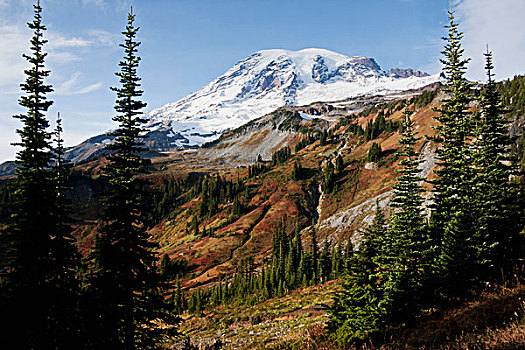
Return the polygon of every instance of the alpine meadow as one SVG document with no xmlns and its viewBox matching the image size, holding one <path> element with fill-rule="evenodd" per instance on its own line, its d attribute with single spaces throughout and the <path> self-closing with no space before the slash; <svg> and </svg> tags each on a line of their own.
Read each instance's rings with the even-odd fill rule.
<svg viewBox="0 0 525 350">
<path fill-rule="evenodd" d="M 6 118 L 1 115 L 0 132 L 13 137 L 1 145 L 17 156 L 0 164 L 0 348 L 4 349 L 525 349 L 525 181 L 525 67 L 498 81 L 499 70 L 517 69 L 510 62 L 519 62 L 523 25 L 501 14 L 525 15 L 524 4 L 511 0 L 491 5 L 486 1 L 437 1 L 431 5 L 416 1 L 376 1 L 351 4 L 334 1 L 249 2 L 108 0 L 88 1 L 0 1 L 0 26 L 5 58 L 0 58 L 0 98 Z M 473 55 L 474 42 L 497 27 L 500 33 L 518 23 L 517 30 L 483 46 Z M 375 59 L 360 54 L 373 51 L 380 61 L 413 62 L 413 68 L 382 68 Z M 311 44 L 359 54 L 350 56 Z M 483 80 L 471 76 L 476 70 L 485 72 Z M 16 95 L 8 79 L 16 80 Z"/>
</svg>

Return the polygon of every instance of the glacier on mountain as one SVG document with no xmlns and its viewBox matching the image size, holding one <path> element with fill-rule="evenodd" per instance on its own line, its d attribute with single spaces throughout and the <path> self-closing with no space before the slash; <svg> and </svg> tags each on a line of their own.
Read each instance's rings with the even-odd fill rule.
<svg viewBox="0 0 525 350">
<path fill-rule="evenodd" d="M 169 144 L 174 148 L 201 145 L 206 142 L 215 140 L 225 131 L 235 128 L 285 105 L 306 105 L 313 102 L 322 102 L 342 100 L 364 94 L 373 94 L 378 95 L 418 88 L 439 80 L 439 75 L 427 76 L 415 70 L 406 70 L 408 77 L 399 77 L 399 69 L 395 74 L 384 71 L 373 59 L 360 56 L 350 57 L 323 49 L 307 49 L 296 51 L 273 49 L 260 51 L 239 62 L 226 72 L 199 90 L 176 102 L 164 105 L 148 113 L 147 128 L 152 131 L 165 131 L 170 139 Z"/>
</svg>

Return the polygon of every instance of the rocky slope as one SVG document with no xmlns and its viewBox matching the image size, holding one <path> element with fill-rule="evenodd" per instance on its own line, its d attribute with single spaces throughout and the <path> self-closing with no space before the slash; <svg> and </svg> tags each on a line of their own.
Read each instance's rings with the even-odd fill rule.
<svg viewBox="0 0 525 350">
<path fill-rule="evenodd" d="M 282 222 L 289 237 L 298 226 L 305 249 L 310 249 L 312 233 L 315 228 L 319 248 L 359 244 L 362 230 L 371 222 L 376 201 L 382 206 L 387 206 L 399 161 L 395 155 L 400 137 L 396 124 L 402 116 L 403 104 L 406 97 L 412 98 L 411 106 L 418 136 L 432 135 L 435 115 L 443 95 L 435 85 L 414 91 L 374 96 L 361 96 L 334 102 L 317 102 L 302 106 L 285 106 L 223 134 L 218 139 L 202 148 L 172 150 L 152 159 L 152 172 L 147 177 L 157 194 L 153 201 L 155 217 L 151 232 L 162 245 L 160 254 L 166 254 L 184 266 L 180 279 L 186 297 L 198 288 L 206 290 L 220 281 L 232 279 L 240 264 L 248 257 L 252 258 L 257 273 L 271 256 L 273 234 Z M 333 284 L 288 292 L 284 297 L 264 302 L 249 308 L 221 305 L 206 311 L 202 317 L 185 312 L 182 328 L 196 340 L 205 342 L 220 336 L 225 344 L 236 345 L 256 341 L 276 343 L 285 335 L 295 342 L 305 337 L 302 326 L 309 325 L 322 328 L 328 317 L 321 307 L 330 300 Z M 97 178 L 105 159 L 100 159 L 75 166 L 75 171 L 82 181 L 82 186 L 75 184 L 74 211 L 77 215 L 77 235 L 87 247 L 97 227 L 96 217 L 98 196 L 104 189 L 104 183 Z M 220 200 L 214 212 L 201 215 L 200 210 L 205 200 L 194 184 L 205 176 L 211 183 L 218 175 L 225 181 L 242 182 L 246 187 L 235 195 L 244 208 L 235 215 L 233 200 Z M 525 91 L 508 83 L 503 95 L 514 121 L 511 131 L 520 141 L 514 146 L 521 155 L 525 149 L 525 139 L 523 135 L 523 107 L 515 91 Z M 435 161 L 434 145 L 423 137 L 416 146 L 424 161 L 421 165 L 422 176 L 432 180 Z M 326 190 L 324 171 L 340 154 L 344 166 L 335 172 L 333 191 Z M 366 137 L 364 131 L 356 132 L 356 125 L 364 129 L 382 115 L 387 125 L 371 138 Z M 272 155 L 284 147 L 290 147 L 292 153 L 287 161 L 272 163 Z M 367 155 L 373 143 L 381 144 L 381 157 L 375 162 L 366 161 Z M 266 171 L 253 175 L 246 167 L 254 164 L 260 154 Z M 293 176 L 294 162 L 300 162 L 305 172 L 298 178 Z M 184 187 L 173 195 L 169 195 L 174 183 Z M 328 134 L 326 142 L 321 143 L 319 137 L 324 131 Z M 270 310 L 277 310 L 282 303 L 283 309 L 272 316 Z M 198 229 L 196 233 L 192 225 L 196 217 Z M 315 136 L 305 144 L 310 134 Z M 97 142 L 104 143 L 106 139 L 100 138 Z M 434 326 L 430 319 L 429 328 Z"/>
<path fill-rule="evenodd" d="M 232 202 L 220 204 L 216 214 L 204 217 L 198 216 L 198 209 L 201 204 L 201 198 L 181 199 L 168 220 L 164 220 L 151 231 L 162 241 L 163 250 L 173 258 L 191 261 L 191 275 L 185 284 L 189 288 L 200 285 L 205 286 L 232 272 L 243 257 L 252 256 L 257 265 L 265 260 L 271 250 L 271 236 L 280 222 L 284 222 L 289 233 L 297 226 L 303 230 L 304 239 L 308 242 L 312 228 L 317 229 L 319 241 L 328 241 L 331 246 L 351 240 L 355 244 L 359 243 L 361 229 L 371 221 L 376 199 L 383 207 L 388 204 L 391 186 L 396 177 L 395 156 L 399 134 L 395 132 L 383 132 L 372 140 L 364 142 L 362 137 L 349 131 L 350 124 L 366 127 L 368 122 L 389 111 L 388 121 L 395 122 L 401 119 L 403 98 L 382 96 L 376 99 L 363 111 L 363 101 L 359 99 L 343 104 L 317 104 L 307 107 L 284 107 L 228 133 L 207 147 L 191 151 L 174 151 L 164 158 L 155 160 L 154 165 L 175 177 L 190 173 L 199 174 L 218 172 L 226 179 L 243 179 L 248 189 L 238 197 L 246 209 L 241 216 L 232 215 Z M 433 115 L 432 107 L 436 106 L 438 98 L 417 109 L 414 117 L 421 135 L 432 133 Z M 336 176 L 337 191 L 324 191 L 323 172 L 329 162 L 333 163 L 339 154 L 343 158 L 345 166 Z M 432 145 L 422 139 L 417 146 L 422 152 L 424 176 L 429 176 L 435 161 Z M 365 158 L 373 142 L 381 144 L 383 155 L 379 163 L 366 163 Z M 292 150 L 292 158 L 281 164 L 271 165 L 272 154 L 285 146 Z M 302 148 L 295 147 L 309 135 L 318 134 L 328 131 L 332 134 L 323 146 L 318 139 Z M 246 167 L 256 162 L 259 154 L 268 170 L 260 175 L 250 177 Z M 213 236 L 203 237 L 187 230 L 195 216 L 199 217 L 200 229 L 213 230 Z M 294 180 L 291 174 L 295 161 L 302 163 L 305 173 L 303 178 Z M 338 122 L 330 121 L 338 114 Z"/>
<path fill-rule="evenodd" d="M 350 57 L 323 49 L 306 49 L 298 51 L 278 50 L 262 50 L 239 62 L 223 74 L 204 87 L 176 102 L 164 105 L 148 113 L 147 134 L 148 147 L 157 151 L 164 151 L 180 148 L 199 146 L 217 139 L 225 132 L 241 126 L 280 107 L 306 105 L 316 102 L 344 100 L 361 95 L 383 95 L 422 87 L 440 80 L 438 75 L 432 76 L 413 69 L 394 69 L 389 72 L 382 69 L 374 59 L 360 56 Z M 66 156 L 74 162 L 81 162 L 99 156 L 105 143 L 112 141 L 106 135 L 98 135 L 71 149 Z"/>
</svg>

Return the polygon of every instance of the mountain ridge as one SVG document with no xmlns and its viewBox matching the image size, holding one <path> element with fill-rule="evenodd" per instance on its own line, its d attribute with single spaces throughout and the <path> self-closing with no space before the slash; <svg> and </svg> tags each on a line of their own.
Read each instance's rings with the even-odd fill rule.
<svg viewBox="0 0 525 350">
<path fill-rule="evenodd" d="M 439 80 L 438 76 L 430 77 L 424 73 L 412 69 L 400 70 L 395 74 L 382 70 L 373 58 L 358 56 L 350 57 L 324 49 L 309 48 L 296 51 L 280 49 L 261 50 L 240 61 L 226 72 L 199 90 L 175 102 L 166 104 L 149 112 L 147 127 L 151 129 L 174 131 L 169 136 L 174 147 L 199 146 L 218 137 L 222 133 L 286 105 L 304 105 L 314 102 L 326 102 L 354 97 L 360 94 L 373 93 L 378 94 L 420 87 Z"/>
<path fill-rule="evenodd" d="M 145 114 L 147 120 L 145 140 L 146 145 L 156 156 L 160 152 L 192 147 L 198 147 L 216 140 L 226 132 L 234 129 L 285 106 L 305 106 L 319 102 L 348 101 L 358 96 L 385 96 L 389 94 L 418 89 L 440 81 L 440 75 L 432 76 L 411 68 L 405 69 L 396 68 L 389 71 L 383 70 L 374 59 L 363 56 L 355 56 L 351 57 L 325 49 L 309 48 L 296 51 L 280 49 L 261 50 L 238 62 L 224 73 L 200 89 L 177 101 L 160 106 Z M 66 158 L 76 164 L 97 158 L 107 153 L 104 149 L 107 143 L 112 142 L 112 138 L 104 133 L 91 137 L 66 151 Z"/>
<path fill-rule="evenodd" d="M 147 121 L 146 146 L 154 151 L 168 151 L 182 148 L 197 147 L 216 140 L 225 132 L 241 126 L 250 121 L 272 112 L 284 106 L 293 106 L 306 105 L 316 102 L 343 101 L 362 95 L 383 95 L 415 89 L 440 81 L 439 75 L 430 76 L 425 73 L 412 69 L 396 69 L 389 72 L 382 70 L 374 59 L 363 56 L 355 56 L 351 57 L 324 49 L 310 48 L 296 51 L 280 49 L 261 50 L 240 61 L 224 73 L 200 89 L 175 102 L 163 105 L 145 114 Z M 69 149 L 66 155 L 68 159 L 76 163 L 89 160 L 104 154 L 104 145 L 112 139 L 102 133 L 92 137 L 78 145 Z"/>
</svg>

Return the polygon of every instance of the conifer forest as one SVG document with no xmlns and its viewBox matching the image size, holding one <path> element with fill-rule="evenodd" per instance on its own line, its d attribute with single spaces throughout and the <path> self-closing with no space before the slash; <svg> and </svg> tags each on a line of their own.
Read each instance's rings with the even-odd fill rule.
<svg viewBox="0 0 525 350">
<path fill-rule="evenodd" d="M 12 116 L 17 123 L 16 160 L 0 167 L 0 281 L 1 349 L 524 349 L 525 345 L 525 76 L 496 81 L 498 52 L 489 47 L 478 53 L 484 62 L 485 81 L 467 79 L 469 61 L 463 46 L 465 35 L 452 3 L 444 22 L 440 56 L 441 71 L 433 77 L 423 73 L 409 77 L 380 72 L 376 80 L 419 82 L 391 93 L 363 93 L 343 99 L 319 97 L 306 104 L 287 103 L 215 135 L 210 141 L 196 129 L 183 143 L 184 132 L 154 128 L 178 124 L 167 117 L 155 123 L 146 103 L 141 68 L 148 56 L 142 54 L 142 15 L 130 6 L 119 39 L 120 60 L 114 63 L 112 130 L 79 146 L 65 146 L 67 114 L 51 115 L 54 73 L 47 63 L 56 37 L 48 34 L 45 9 L 48 1 L 35 0 L 27 26 L 32 35 L 23 56 L 27 66 L 17 99 L 20 113 Z M 273 74 L 290 66 L 279 57 L 260 73 L 249 73 L 254 80 L 240 88 L 235 103 L 269 88 L 290 95 L 302 86 L 285 87 Z M 314 58 L 312 81 L 329 80 L 331 72 L 318 68 L 330 60 L 319 55 Z M 372 58 L 358 57 L 358 69 L 380 69 Z M 239 63 L 241 69 L 251 69 L 250 59 L 261 59 L 264 50 Z M 208 140 L 198 147 L 190 145 L 192 138 Z M 212 100 L 216 109 L 226 102 Z M 191 109 L 191 94 L 184 109 Z"/>
</svg>

